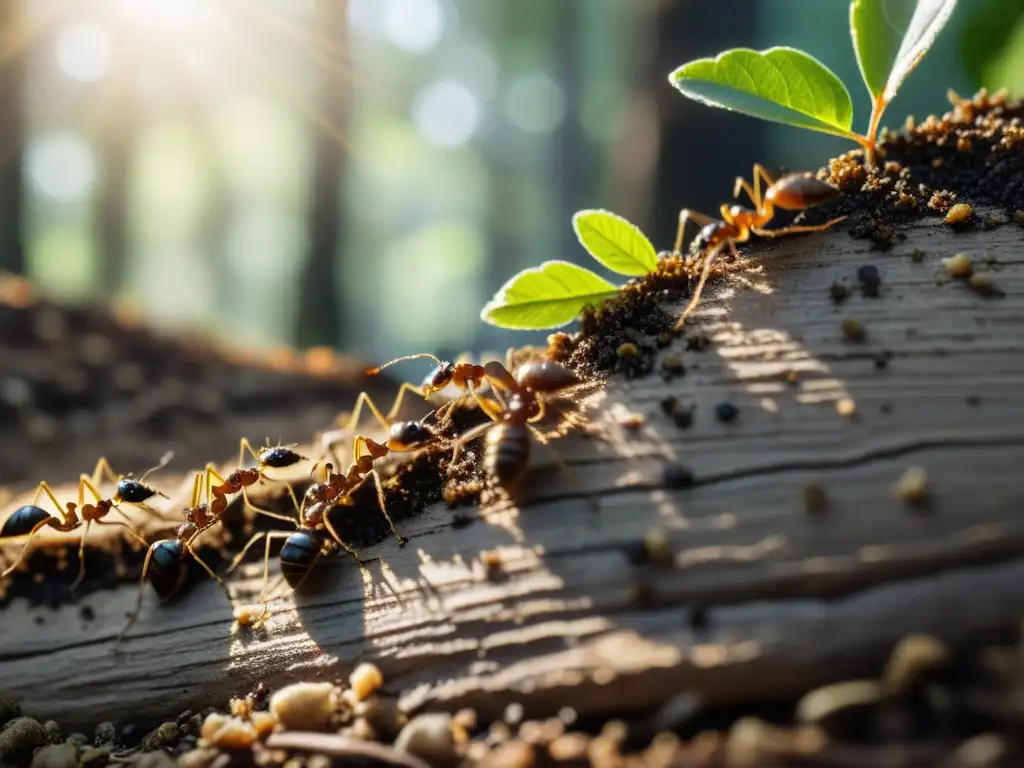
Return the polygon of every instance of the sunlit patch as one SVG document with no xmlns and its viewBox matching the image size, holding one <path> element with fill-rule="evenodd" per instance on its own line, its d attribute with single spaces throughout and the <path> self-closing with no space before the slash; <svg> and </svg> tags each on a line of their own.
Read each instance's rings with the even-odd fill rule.
<svg viewBox="0 0 1024 768">
<path fill-rule="evenodd" d="M 376 0 L 384 6 L 382 21 L 383 32 L 389 41 L 406 51 L 416 54 L 424 54 L 434 49 L 440 41 L 444 30 L 444 17 L 443 10 L 438 0 Z"/>
<path fill-rule="evenodd" d="M 566 107 L 564 90 L 556 80 L 544 72 L 535 72 L 519 76 L 509 86 L 505 96 L 504 107 L 507 119 L 518 128 L 526 132 L 536 134 L 550 134 L 564 121 Z"/>
<path fill-rule="evenodd" d="M 412 107 L 412 120 L 418 132 L 430 143 L 442 148 L 454 148 L 465 144 L 478 130 L 481 118 L 481 107 L 475 96 L 465 84 L 455 80 L 436 80 L 421 90 L 414 99 Z"/>
<path fill-rule="evenodd" d="M 81 135 L 70 132 L 56 132 L 37 136 L 28 143 L 27 158 L 29 176 L 33 184 L 45 195 L 56 201 L 67 203 L 76 201 L 85 196 L 95 182 L 97 173 L 96 162 L 92 148 Z"/>
<path fill-rule="evenodd" d="M 101 25 L 91 22 L 80 22 L 65 29 L 58 38 L 55 51 L 57 62 L 61 69 L 68 77 L 81 82 L 95 82 L 101 80 L 109 71 L 113 61 L 113 45 L 108 31 Z"/>
</svg>

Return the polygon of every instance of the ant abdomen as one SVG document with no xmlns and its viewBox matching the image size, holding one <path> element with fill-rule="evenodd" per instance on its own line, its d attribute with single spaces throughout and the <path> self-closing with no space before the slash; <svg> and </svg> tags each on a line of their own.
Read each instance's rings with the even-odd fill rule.
<svg viewBox="0 0 1024 768">
<path fill-rule="evenodd" d="M 551 392 L 563 389 L 581 383 L 579 378 L 569 369 L 553 361 L 542 361 L 523 364 L 517 371 L 516 380 L 523 389 L 535 392 Z"/>
<path fill-rule="evenodd" d="M 187 572 L 184 562 L 185 547 L 183 541 L 179 538 L 156 541 L 151 547 L 149 571 L 148 575 L 155 592 L 162 599 L 172 596 L 180 589 L 185 580 Z"/>
<path fill-rule="evenodd" d="M 42 508 L 32 505 L 26 505 L 19 508 L 7 518 L 0 530 L 0 538 L 15 537 L 30 534 L 35 527 L 52 516 Z"/>
<path fill-rule="evenodd" d="M 300 454 L 284 446 L 275 446 L 262 451 L 259 456 L 259 464 L 274 468 L 283 468 L 293 465 L 305 459 Z"/>
<path fill-rule="evenodd" d="M 483 456 L 483 466 L 487 475 L 505 490 L 511 490 L 520 478 L 528 463 L 530 452 L 530 434 L 526 425 L 501 421 L 488 431 Z"/>
<path fill-rule="evenodd" d="M 808 173 L 798 173 L 780 179 L 767 189 L 764 196 L 765 201 L 779 208 L 786 210 L 803 210 L 829 201 L 841 195 L 840 190 Z"/>
<path fill-rule="evenodd" d="M 389 435 L 386 443 L 388 450 L 400 452 L 412 450 L 434 440 L 436 436 L 430 428 L 417 421 L 406 421 L 393 423 L 389 430 Z"/>
<path fill-rule="evenodd" d="M 322 541 L 315 530 L 299 529 L 287 538 L 280 551 L 281 572 L 290 585 L 306 576 L 319 557 L 322 549 Z"/>
<path fill-rule="evenodd" d="M 157 491 L 134 478 L 123 477 L 119 480 L 116 486 L 116 492 L 117 498 L 126 503 L 133 504 L 140 504 L 157 495 Z"/>
</svg>

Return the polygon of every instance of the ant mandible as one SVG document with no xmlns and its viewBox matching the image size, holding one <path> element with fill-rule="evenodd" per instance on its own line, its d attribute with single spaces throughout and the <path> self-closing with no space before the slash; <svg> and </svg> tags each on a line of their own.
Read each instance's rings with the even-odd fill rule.
<svg viewBox="0 0 1024 768">
<path fill-rule="evenodd" d="M 680 253 L 685 226 L 691 220 L 704 226 L 691 244 L 691 249 L 707 250 L 701 275 L 691 300 L 676 324 L 675 330 L 680 330 L 687 316 L 696 308 L 713 262 L 726 246 L 738 258 L 736 243 L 748 241 L 752 234 L 772 238 L 793 234 L 825 231 L 848 217 L 841 216 L 819 225 L 792 225 L 770 230 L 762 229 L 772 219 L 776 209 L 799 211 L 828 202 L 842 194 L 838 189 L 807 172 L 788 174 L 775 181 L 760 163 L 754 164 L 754 186 L 740 176 L 736 178 L 733 195 L 737 199 L 741 191 L 745 192 L 754 204 L 754 210 L 725 204 L 720 207 L 720 220 L 684 207 L 680 213 L 674 252 Z M 762 197 L 761 186 L 762 179 L 766 187 Z"/>
<path fill-rule="evenodd" d="M 120 642 L 138 618 L 144 594 L 144 584 L 148 575 L 162 602 L 174 595 L 183 584 L 186 574 L 184 559 L 186 552 L 198 562 L 211 578 L 215 579 L 231 601 L 230 592 L 223 580 L 200 556 L 194 546 L 200 535 L 214 527 L 220 520 L 220 514 L 214 512 L 210 499 L 209 476 L 204 472 L 197 472 L 194 478 L 193 489 L 189 505 L 185 510 L 185 522 L 176 529 L 173 538 L 159 540 L 150 545 L 146 554 L 140 579 L 140 588 L 135 610 L 128 623 L 117 637 Z M 208 503 L 201 503 L 204 487 L 204 477 Z"/>
<path fill-rule="evenodd" d="M 113 499 L 103 499 L 87 475 L 82 474 L 79 480 L 77 502 L 67 502 L 62 505 L 46 481 L 41 481 L 31 503 L 15 510 L 0 529 L 0 538 L 12 538 L 27 535 L 28 537 L 14 562 L 0 574 L 0 578 L 6 577 L 15 570 L 24 558 L 35 535 L 43 528 L 48 526 L 60 532 L 70 532 L 84 526 L 79 545 L 78 556 L 80 567 L 78 576 L 71 586 L 72 591 L 76 589 L 85 577 L 85 544 L 92 524 L 103 525 L 114 525 L 126 528 L 144 547 L 148 544 Z M 37 505 L 39 498 L 44 492 L 63 517 L 52 515 Z M 112 509 L 124 516 L 126 521 L 104 520 Z M 95 503 L 85 503 L 85 490 L 93 495 Z"/>
</svg>

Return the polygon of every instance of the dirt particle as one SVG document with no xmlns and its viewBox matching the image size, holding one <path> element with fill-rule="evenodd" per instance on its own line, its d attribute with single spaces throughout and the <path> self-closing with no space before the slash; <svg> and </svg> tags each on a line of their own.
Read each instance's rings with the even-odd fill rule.
<svg viewBox="0 0 1024 768">
<path fill-rule="evenodd" d="M 973 273 L 973 259 L 970 254 L 963 252 L 959 252 L 950 257 L 942 260 L 942 262 L 947 274 L 951 277 L 956 278 L 967 278 Z"/>
<path fill-rule="evenodd" d="M 892 353 L 888 350 L 882 350 L 876 354 L 874 358 L 874 365 L 876 369 L 881 370 L 886 369 L 892 357 Z"/>
<path fill-rule="evenodd" d="M 639 348 L 637 344 L 633 342 L 624 342 L 617 348 L 616 353 L 617 357 L 620 359 L 639 356 Z"/>
<path fill-rule="evenodd" d="M 956 198 L 956 194 L 948 190 L 941 190 L 933 193 L 929 200 L 928 205 L 929 208 L 940 213 L 948 213 L 954 205 Z"/>
<path fill-rule="evenodd" d="M 455 764 L 458 760 L 453 732 L 451 715 L 447 713 L 425 713 L 413 718 L 401 731 L 394 744 L 395 749 L 417 756 L 433 766 L 443 767 Z"/>
<path fill-rule="evenodd" d="M 995 216 L 990 214 L 985 217 L 982 224 L 982 228 L 987 231 L 995 230 L 1001 223 L 999 219 Z"/>
<path fill-rule="evenodd" d="M 686 372 L 681 355 L 675 354 L 669 354 L 662 360 L 662 370 L 666 380 L 682 375 Z"/>
<path fill-rule="evenodd" d="M 95 746 L 102 746 L 112 744 L 116 742 L 117 736 L 117 729 L 113 722 L 102 722 L 95 728 L 93 742 Z"/>
<path fill-rule="evenodd" d="M 687 488 L 692 486 L 696 480 L 692 469 L 677 462 L 666 462 L 663 467 L 662 474 L 665 487 L 675 489 Z"/>
<path fill-rule="evenodd" d="M 270 700 L 269 706 L 271 714 L 288 730 L 308 730 L 315 731 L 326 730 L 338 706 L 339 699 L 337 689 L 330 683 L 299 682 L 285 687 L 275 692 Z"/>
<path fill-rule="evenodd" d="M 921 263 L 924 259 L 926 254 L 923 250 L 916 248 L 911 251 L 910 256 L 910 260 L 914 263 Z"/>
<path fill-rule="evenodd" d="M 718 421 L 722 423 L 729 424 L 735 421 L 739 414 L 739 409 L 733 404 L 727 401 L 719 403 L 715 407 L 715 414 Z"/>
<path fill-rule="evenodd" d="M 706 333 L 697 333 L 687 337 L 686 342 L 686 351 L 704 351 L 710 348 L 712 341 L 710 336 Z"/>
<path fill-rule="evenodd" d="M 501 572 L 503 567 L 504 561 L 500 550 L 497 549 L 481 550 L 480 555 L 481 562 L 484 567 L 486 576 L 490 580 L 494 580 Z"/>
<path fill-rule="evenodd" d="M 354 693 L 357 701 L 363 701 L 378 690 L 383 685 L 384 679 L 380 669 L 372 663 L 361 663 L 354 669 L 349 678 L 349 682 Z"/>
<path fill-rule="evenodd" d="M 670 565 L 673 561 L 673 554 L 667 536 L 661 529 L 653 528 L 646 533 L 644 539 L 644 546 L 646 553 L 646 561 L 657 565 Z"/>
<path fill-rule="evenodd" d="M 17 717 L 6 724 L 0 734 L 0 764 L 11 766 L 25 764 L 36 748 L 45 743 L 46 735 L 44 728 L 37 720 L 29 717 Z"/>
<path fill-rule="evenodd" d="M 78 768 L 79 764 L 78 749 L 75 744 L 67 743 L 43 746 L 33 755 L 30 768 Z"/>
<path fill-rule="evenodd" d="M 863 265 L 857 269 L 857 277 L 861 287 L 861 292 L 865 297 L 876 298 L 879 296 L 879 289 L 882 281 L 878 268 L 874 265 Z"/>
<path fill-rule="evenodd" d="M 671 415 L 672 420 L 676 427 L 683 430 L 690 428 L 693 424 L 694 420 L 694 408 L 685 406 L 678 404 Z"/>
<path fill-rule="evenodd" d="M 894 648 L 882 677 L 883 688 L 886 693 L 899 696 L 904 696 L 927 675 L 948 665 L 951 657 L 948 647 L 940 640 L 929 635 L 913 634 L 902 639 Z"/>
<path fill-rule="evenodd" d="M 861 321 L 853 317 L 847 317 L 842 320 L 841 327 L 843 336 L 846 341 L 852 343 L 863 343 L 866 338 L 866 330 Z"/>
<path fill-rule="evenodd" d="M 671 334 L 663 331 L 657 335 L 656 340 L 656 344 L 658 348 L 662 349 L 666 348 L 671 344 L 672 338 Z"/>
<path fill-rule="evenodd" d="M 970 394 L 965 399 L 965 403 L 969 406 L 973 407 L 979 405 L 981 401 L 980 396 L 974 394 Z"/>
<path fill-rule="evenodd" d="M 898 498 L 911 507 L 920 508 L 926 507 L 929 499 L 927 472 L 922 466 L 912 466 L 907 469 L 895 485 L 894 490 Z"/>
<path fill-rule="evenodd" d="M 806 514 L 813 516 L 818 516 L 823 514 L 827 511 L 828 505 L 827 497 L 824 489 L 822 485 L 818 483 L 807 483 L 803 489 L 803 503 Z"/>
<path fill-rule="evenodd" d="M 957 203 L 950 208 L 946 214 L 945 219 L 946 223 L 955 228 L 965 228 L 973 224 L 975 217 L 975 213 L 973 207 L 966 203 Z"/>
<path fill-rule="evenodd" d="M 20 704 L 17 698 L 10 694 L 4 693 L 0 693 L 0 728 L 2 728 L 7 722 L 21 716 L 21 709 Z"/>
<path fill-rule="evenodd" d="M 830 297 L 833 303 L 839 304 L 846 300 L 849 294 L 848 288 L 844 285 L 837 282 L 833 282 L 830 287 L 829 290 Z"/>
<path fill-rule="evenodd" d="M 836 736 L 847 735 L 854 731 L 874 714 L 882 698 L 881 684 L 873 680 L 858 680 L 824 686 L 805 695 L 797 704 L 796 717 L 800 723 L 819 725 L 832 735 Z"/>
<path fill-rule="evenodd" d="M 1019 226 L 1024 227 L 1024 210 L 1018 210 L 1013 213 L 1013 221 Z"/>
<path fill-rule="evenodd" d="M 667 397 L 662 398 L 659 404 L 663 412 L 667 415 L 672 415 L 679 404 L 678 397 L 671 395 L 665 396 Z"/>
</svg>

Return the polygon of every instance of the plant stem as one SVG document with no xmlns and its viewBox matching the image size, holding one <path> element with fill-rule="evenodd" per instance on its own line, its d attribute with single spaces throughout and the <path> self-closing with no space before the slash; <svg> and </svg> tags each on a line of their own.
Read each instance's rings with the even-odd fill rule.
<svg viewBox="0 0 1024 768">
<path fill-rule="evenodd" d="M 875 152 L 877 144 L 877 133 L 879 128 L 881 117 L 888 104 L 888 102 L 881 93 L 873 101 L 868 130 L 864 137 L 866 141 L 863 145 L 865 148 L 865 162 L 868 168 L 873 168 L 875 164 Z"/>
</svg>

